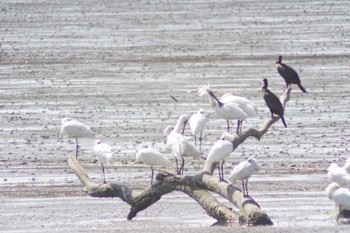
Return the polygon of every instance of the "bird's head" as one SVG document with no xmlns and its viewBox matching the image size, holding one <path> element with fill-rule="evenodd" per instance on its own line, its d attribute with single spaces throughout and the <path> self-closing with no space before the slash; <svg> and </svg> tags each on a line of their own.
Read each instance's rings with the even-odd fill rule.
<svg viewBox="0 0 350 233">
<path fill-rule="evenodd" d="M 326 194 L 329 199 L 332 199 L 332 195 L 334 192 L 335 191 L 341 187 L 336 183 L 332 182 L 334 183 L 329 184 L 325 190 Z"/>
<path fill-rule="evenodd" d="M 199 96 L 204 97 L 209 96 L 207 95 L 213 92 L 211 90 L 209 84 L 199 87 L 198 92 Z"/>
<path fill-rule="evenodd" d="M 73 120 L 70 118 L 64 118 L 62 119 L 61 120 L 61 124 L 65 124 L 63 123 Z"/>
<path fill-rule="evenodd" d="M 248 162 L 253 165 L 255 166 L 255 171 L 259 171 L 260 170 L 260 166 L 255 158 L 251 157 L 249 159 L 248 157 Z"/>
<path fill-rule="evenodd" d="M 97 145 L 102 143 L 102 140 L 95 140 L 94 144 L 95 142 L 95 145 Z"/>
<path fill-rule="evenodd" d="M 234 137 L 229 133 L 225 131 L 226 132 L 223 132 L 222 136 L 219 138 L 222 140 L 224 140 L 232 142 L 234 139 Z"/>
<path fill-rule="evenodd" d="M 282 61 L 282 55 L 279 55 L 278 57 L 278 61 L 277 59 L 276 64 L 280 64 Z"/>
<path fill-rule="evenodd" d="M 268 87 L 268 81 L 265 77 L 262 82 L 263 87 L 261 88 L 263 89 L 267 89 Z"/>
<path fill-rule="evenodd" d="M 174 127 L 170 126 L 168 126 L 164 129 L 163 133 L 167 136 L 174 130 Z"/>
<path fill-rule="evenodd" d="M 334 163 L 331 163 L 327 169 L 328 172 L 332 170 L 339 169 L 339 168 L 338 164 Z"/>
<path fill-rule="evenodd" d="M 204 109 L 202 108 L 200 108 L 198 112 L 199 113 L 204 114 Z"/>
<path fill-rule="evenodd" d="M 142 143 L 142 144 L 138 146 L 137 150 L 140 150 L 144 148 L 148 148 L 150 146 L 147 144 Z"/>
</svg>

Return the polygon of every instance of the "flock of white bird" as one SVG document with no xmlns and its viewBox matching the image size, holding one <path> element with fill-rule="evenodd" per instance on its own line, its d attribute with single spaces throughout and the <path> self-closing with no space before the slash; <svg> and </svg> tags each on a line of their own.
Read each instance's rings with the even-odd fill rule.
<svg viewBox="0 0 350 233">
<path fill-rule="evenodd" d="M 169 126 L 165 128 L 164 133 L 166 137 L 166 146 L 172 153 L 175 159 L 177 174 L 184 174 L 185 159 L 189 157 L 200 159 L 202 158 L 202 146 L 203 134 L 207 126 L 208 120 L 204 113 L 204 109 L 199 109 L 199 111 L 190 116 L 183 114 L 180 115 L 175 126 Z M 250 117 L 256 117 L 259 111 L 252 102 L 242 97 L 232 95 L 228 93 L 223 95 L 219 101 L 208 85 L 199 89 L 199 95 L 208 97 L 211 106 L 219 117 L 227 120 L 227 131 L 230 131 L 230 120 L 237 120 L 237 128 L 236 133 L 240 135 L 242 128 L 242 121 Z M 233 151 L 234 147 L 232 142 L 234 138 L 229 132 L 224 132 L 219 140 L 214 143 L 206 158 L 206 163 L 218 163 L 219 179 L 227 182 L 224 177 L 223 165 Z M 171 161 L 157 150 L 147 145 L 141 145 L 136 154 L 136 161 L 150 166 L 152 171 L 151 180 L 151 184 L 153 183 L 154 171 L 154 167 L 158 166 L 167 168 L 171 166 Z M 78 138 L 93 137 L 95 136 L 91 129 L 84 124 L 76 120 L 69 118 L 64 118 L 61 122 L 61 133 L 70 138 L 75 138 L 76 142 L 76 159 L 78 159 L 78 153 L 79 147 L 78 142 Z M 249 177 L 254 173 L 258 171 L 260 167 L 254 158 L 250 158 L 242 162 L 235 166 L 229 178 L 230 182 L 242 181 L 242 187 L 245 196 L 249 196 L 247 186 Z M 100 140 L 96 140 L 94 144 L 93 151 L 101 165 L 102 169 L 104 183 L 106 183 L 105 174 L 105 165 L 113 162 L 113 155 L 112 148 L 108 145 Z M 183 135 L 188 121 L 194 141 Z"/>
<path fill-rule="evenodd" d="M 338 164 L 334 163 L 330 164 L 330 165 L 327 170 L 327 176 L 330 183 L 327 187 L 326 190 L 327 197 L 331 200 L 334 201 L 337 206 L 339 206 L 340 210 L 349 210 L 350 212 L 350 159 L 349 157 L 342 168 Z M 339 219 L 339 214 L 338 217 L 337 222 Z"/>
</svg>

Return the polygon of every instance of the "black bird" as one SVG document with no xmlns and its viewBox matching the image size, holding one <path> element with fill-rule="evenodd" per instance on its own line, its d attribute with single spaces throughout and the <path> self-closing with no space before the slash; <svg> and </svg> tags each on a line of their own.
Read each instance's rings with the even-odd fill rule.
<svg viewBox="0 0 350 233">
<path fill-rule="evenodd" d="M 282 62 L 282 57 L 280 54 L 278 57 L 278 61 L 276 61 L 276 66 L 277 70 L 281 76 L 282 76 L 286 83 L 286 87 L 287 87 L 291 84 L 295 84 L 300 88 L 302 92 L 307 93 L 307 92 L 303 86 L 302 87 L 301 82 L 298 73 L 291 67 L 283 63 Z"/>
<path fill-rule="evenodd" d="M 271 117 L 274 118 L 274 114 L 278 115 L 281 119 L 284 126 L 287 128 L 287 125 L 283 116 L 284 114 L 284 109 L 282 104 L 279 98 L 273 93 L 268 89 L 268 81 L 267 79 L 263 79 L 263 84 L 262 91 L 264 99 L 266 103 L 266 104 L 270 110 L 271 114 Z"/>
</svg>

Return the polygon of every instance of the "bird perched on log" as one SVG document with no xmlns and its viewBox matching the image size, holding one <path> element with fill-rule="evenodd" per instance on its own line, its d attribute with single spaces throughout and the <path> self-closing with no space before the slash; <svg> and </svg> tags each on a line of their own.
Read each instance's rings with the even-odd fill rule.
<svg viewBox="0 0 350 233">
<path fill-rule="evenodd" d="M 243 97 L 233 95 L 229 93 L 224 94 L 220 99 L 217 98 L 209 86 L 209 85 L 198 88 L 198 92 L 200 96 L 209 96 L 209 101 L 211 106 L 219 117 L 225 119 L 227 122 L 227 130 L 229 133 L 230 127 L 230 120 L 237 119 L 237 134 L 241 133 L 242 124 L 245 119 L 252 117 L 256 117 L 258 113 L 258 110 L 254 103 Z"/>
<path fill-rule="evenodd" d="M 164 156 L 157 150 L 153 148 L 149 148 L 148 145 L 141 145 L 139 148 L 138 152 L 136 154 L 136 161 L 140 162 L 144 162 L 143 163 L 150 166 L 151 168 L 152 173 L 151 178 L 151 184 L 153 183 L 154 171 L 153 167 L 155 166 L 159 166 L 164 167 L 166 168 L 171 166 L 171 163 L 169 159 Z"/>
<path fill-rule="evenodd" d="M 75 138 L 76 140 L 76 159 L 78 159 L 78 149 L 79 147 L 78 142 L 78 138 L 92 137 L 96 137 L 95 136 L 92 130 L 86 125 L 76 120 L 74 120 L 70 118 L 63 118 L 61 121 L 61 133 L 64 135 L 69 137 L 70 138 Z"/>
<path fill-rule="evenodd" d="M 347 188 L 340 187 L 337 183 L 332 183 L 328 185 L 325 191 L 326 191 L 326 194 L 329 199 L 334 201 L 337 206 L 339 206 L 340 212 L 341 214 L 342 210 L 350 210 L 350 190 Z M 339 220 L 340 214 L 338 214 L 337 219 L 337 223 Z"/>
<path fill-rule="evenodd" d="M 284 126 L 287 128 L 287 125 L 284 118 L 284 109 L 282 104 L 279 98 L 273 93 L 268 89 L 268 81 L 267 79 L 263 79 L 263 83 L 262 92 L 265 102 L 269 109 L 271 113 L 271 118 L 274 118 L 274 114 L 278 115 L 281 119 Z"/>
<path fill-rule="evenodd" d="M 218 162 L 219 179 L 223 181 L 224 181 L 224 175 L 223 166 L 225 161 L 233 151 L 234 149 L 232 141 L 233 141 L 233 137 L 227 132 L 224 132 L 219 140 L 215 142 L 215 143 L 212 147 L 206 159 L 206 163 L 211 163 Z"/>
<path fill-rule="evenodd" d="M 297 72 L 291 67 L 283 63 L 282 62 L 282 57 L 280 54 L 278 57 L 278 61 L 276 61 L 276 67 L 278 72 L 282 77 L 285 81 L 286 85 L 286 89 L 290 84 L 295 84 L 299 87 L 302 92 L 307 93 L 307 92 L 303 86 L 301 85 L 301 81 Z"/>
<path fill-rule="evenodd" d="M 247 160 L 242 162 L 235 166 L 229 178 L 229 181 L 233 184 L 238 180 L 242 180 L 242 189 L 245 197 L 249 197 L 248 190 L 248 180 L 252 175 L 254 173 L 259 171 L 260 167 L 256 160 L 251 157 Z"/>
<path fill-rule="evenodd" d="M 172 126 L 168 126 L 164 131 L 164 133 L 167 137 L 166 145 L 174 154 L 176 162 L 176 169 L 178 174 L 183 174 L 185 161 L 184 157 L 188 157 L 199 158 L 201 157 L 201 153 L 192 143 L 188 142 L 184 136 L 176 131 Z M 182 159 L 181 167 L 179 169 L 178 166 L 178 160 Z"/>
<path fill-rule="evenodd" d="M 95 140 L 93 151 L 101 165 L 102 169 L 104 183 L 106 183 L 105 174 L 105 170 L 104 165 L 106 164 L 108 165 L 112 163 L 113 161 L 113 156 L 112 147 L 109 145 L 105 143 L 104 143 L 100 140 Z"/>
<path fill-rule="evenodd" d="M 190 127 L 193 137 L 194 135 L 195 146 L 197 146 L 197 135 L 199 135 L 199 150 L 201 151 L 202 140 L 203 138 L 203 133 L 205 129 L 207 122 L 208 121 L 204 113 L 204 111 L 201 107 L 197 113 L 195 113 L 190 117 L 189 122 Z"/>
</svg>

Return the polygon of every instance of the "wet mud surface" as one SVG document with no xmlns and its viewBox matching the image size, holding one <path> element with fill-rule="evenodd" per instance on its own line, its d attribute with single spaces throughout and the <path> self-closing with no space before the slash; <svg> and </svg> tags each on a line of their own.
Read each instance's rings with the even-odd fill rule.
<svg viewBox="0 0 350 233">
<path fill-rule="evenodd" d="M 91 231 L 148 232 L 227 232 L 346 232 L 349 226 L 338 226 L 330 219 L 334 204 L 325 197 L 324 189 L 327 185 L 326 169 L 332 161 L 342 165 L 349 156 L 350 86 L 349 82 L 350 28 L 349 3 L 345 1 L 174 1 L 15 1 L 0 2 L 0 119 L 2 123 L 0 130 L 0 231 L 5 232 Z M 304 94 L 294 87 L 285 112 L 288 129 L 278 121 L 260 141 L 251 138 L 234 151 L 225 165 L 227 177 L 234 165 L 251 156 L 256 157 L 263 169 L 250 179 L 250 193 L 274 221 L 274 227 L 210 227 L 214 222 L 193 200 L 181 193 L 173 193 L 166 196 L 158 203 L 141 213 L 132 221 L 125 220 L 130 207 L 118 199 L 98 199 L 87 196 L 77 178 L 68 167 L 67 157 L 74 152 L 75 141 L 60 136 L 60 118 L 73 117 L 92 127 L 98 138 L 112 145 L 116 154 L 116 162 L 107 169 L 107 180 L 127 184 L 136 189 L 145 188 L 150 180 L 150 168 L 133 162 L 137 147 L 142 143 L 149 143 L 172 158 L 164 143 L 163 128 L 174 124 L 181 113 L 193 114 L 203 107 L 209 119 L 203 147 L 205 155 L 225 128 L 225 121 L 217 118 L 207 100 L 197 95 L 197 88 L 209 82 L 219 96 L 228 92 L 251 99 L 259 109 L 259 117 L 245 121 L 242 127 L 258 127 L 270 116 L 260 92 L 262 78 L 269 78 L 271 91 L 282 94 L 284 82 L 275 69 L 274 65 L 278 54 L 283 54 L 285 62 L 296 69 L 308 94 Z M 92 152 L 93 139 L 81 139 L 80 160 L 91 177 L 97 181 L 103 180 L 100 168 Z M 200 172 L 204 161 L 186 161 L 186 175 Z M 185 135 L 191 136 L 188 128 Z"/>
</svg>

